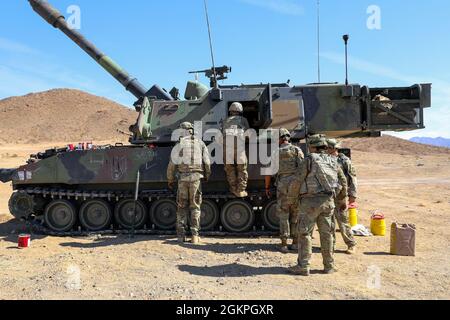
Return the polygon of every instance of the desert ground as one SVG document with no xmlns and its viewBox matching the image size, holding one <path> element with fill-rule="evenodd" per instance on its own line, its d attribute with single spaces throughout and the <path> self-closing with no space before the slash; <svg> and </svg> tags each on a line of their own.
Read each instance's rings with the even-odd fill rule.
<svg viewBox="0 0 450 320">
<path fill-rule="evenodd" d="M 150 236 L 138 236 L 132 239 L 127 236 L 94 236 L 86 238 L 65 238 L 33 236 L 31 248 L 17 250 L 17 234 L 21 232 L 22 225 L 14 220 L 8 212 L 7 203 L 11 190 L 9 185 L 0 183 L 0 299 L 268 299 L 450 299 L 450 154 L 448 150 L 410 144 L 397 146 L 398 139 L 379 139 L 368 147 L 364 140 L 354 140 L 345 142 L 354 147 L 353 160 L 358 170 L 360 182 L 359 217 L 362 224 L 369 226 L 371 210 L 380 210 L 386 215 L 388 225 L 393 222 L 412 223 L 417 226 L 416 257 L 402 257 L 389 255 L 390 242 L 389 235 L 382 237 L 358 237 L 358 252 L 352 256 L 344 254 L 345 246 L 339 234 L 335 261 L 340 272 L 323 276 L 317 232 L 314 242 L 315 247 L 312 262 L 313 274 L 308 278 L 288 275 L 285 268 L 296 263 L 296 254 L 282 254 L 277 251 L 278 240 L 270 238 L 204 238 L 201 246 L 178 245 L 174 237 Z M 59 144 L 0 144 L 0 167 L 13 167 L 22 163 L 29 154 Z M 378 273 L 380 282 L 375 281 Z"/>
</svg>

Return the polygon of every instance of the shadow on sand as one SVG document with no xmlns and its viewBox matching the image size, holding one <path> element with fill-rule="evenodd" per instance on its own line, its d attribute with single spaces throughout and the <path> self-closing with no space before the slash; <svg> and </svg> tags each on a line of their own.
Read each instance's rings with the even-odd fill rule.
<svg viewBox="0 0 450 320">
<path fill-rule="evenodd" d="M 206 251 L 221 254 L 239 254 L 257 251 L 274 252 L 278 252 L 278 246 L 274 244 L 264 243 L 266 241 L 262 238 L 260 243 L 205 243 L 198 245 L 193 245 L 189 243 L 180 244 L 175 240 L 169 240 L 164 242 L 164 244 L 176 245 L 184 247 L 188 249 L 196 250 L 201 251 Z M 209 239 L 205 239 L 205 241 L 209 241 L 213 239 Z"/>
<path fill-rule="evenodd" d="M 80 237 L 80 240 L 90 241 L 92 242 L 78 242 L 74 241 L 61 243 L 60 246 L 64 247 L 81 248 L 94 248 L 124 245 L 147 241 L 165 240 L 169 242 L 170 236 L 141 235 L 137 235 L 133 236 L 124 234 L 118 235 L 96 236 L 94 233 L 92 236 Z"/>
<path fill-rule="evenodd" d="M 364 252 L 364 255 L 375 256 L 393 256 L 388 252 Z"/>
<path fill-rule="evenodd" d="M 179 270 L 183 272 L 187 272 L 193 275 L 208 277 L 214 277 L 218 278 L 229 277 L 235 278 L 242 277 L 256 276 L 267 275 L 292 275 L 293 277 L 297 277 L 289 273 L 287 267 L 256 267 L 236 263 L 230 264 L 217 266 L 205 267 L 186 265 L 178 265 Z M 320 274 L 323 272 L 319 270 L 312 270 L 310 274 Z"/>
<path fill-rule="evenodd" d="M 5 221 L 0 223 L 0 239 L 6 242 L 11 242 L 9 243 L 16 245 L 6 248 L 9 249 L 17 249 L 18 237 L 21 234 L 31 234 L 33 239 L 42 239 L 47 236 L 37 235 L 33 233 L 31 227 L 25 223 L 20 221 L 16 219 L 10 219 L 12 220 Z"/>
</svg>

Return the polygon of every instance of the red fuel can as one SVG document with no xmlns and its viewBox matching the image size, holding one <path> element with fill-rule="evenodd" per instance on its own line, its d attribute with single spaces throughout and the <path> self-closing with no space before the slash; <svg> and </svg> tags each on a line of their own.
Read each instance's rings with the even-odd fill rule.
<svg viewBox="0 0 450 320">
<path fill-rule="evenodd" d="M 30 246 L 31 242 L 31 235 L 27 234 L 20 234 L 18 238 L 18 248 L 28 248 Z"/>
</svg>

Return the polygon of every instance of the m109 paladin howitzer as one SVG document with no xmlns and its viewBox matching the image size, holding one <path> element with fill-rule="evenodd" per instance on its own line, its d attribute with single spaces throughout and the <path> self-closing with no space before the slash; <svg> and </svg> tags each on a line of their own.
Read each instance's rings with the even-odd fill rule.
<svg viewBox="0 0 450 320">
<path fill-rule="evenodd" d="M 54 149 L 34 156 L 24 165 L 14 170 L 1 171 L 2 181 L 11 181 L 15 191 L 9 202 L 10 211 L 17 218 L 39 221 L 54 234 L 66 234 L 75 230 L 99 231 L 111 228 L 174 231 L 177 207 L 174 194 L 167 189 L 166 171 L 174 141 L 171 134 L 184 122 L 200 122 L 202 128 L 196 134 L 202 136 L 210 129 L 221 129 L 221 125 L 228 115 L 228 109 L 233 102 L 240 102 L 251 127 L 256 130 L 285 127 L 291 130 L 294 141 L 301 142 L 307 135 L 321 133 L 333 137 L 379 136 L 382 131 L 404 131 L 424 128 L 423 110 L 431 105 L 431 84 L 417 84 L 410 87 L 374 88 L 357 84 L 315 84 L 292 86 L 288 84 L 218 85 L 217 80 L 224 79 L 231 69 L 224 67 L 201 71 L 211 80 L 211 89 L 196 81 L 188 81 L 183 101 L 178 98 L 178 88 L 171 89 L 172 95 L 157 86 L 148 90 L 76 31 L 69 28 L 63 16 L 45 0 L 28 0 L 34 10 L 54 27 L 59 29 L 78 45 L 138 99 L 135 104 L 138 115 L 137 121 L 131 128 L 130 145 L 104 146 L 89 150 L 76 150 Z M 222 165 L 214 165 L 210 181 L 203 186 L 202 227 L 204 232 L 226 231 L 232 233 L 242 233 L 254 230 L 277 230 L 278 220 L 275 213 L 276 199 L 267 199 L 259 164 L 249 166 L 249 196 L 245 199 L 237 199 L 228 192 L 228 186 Z M 139 199 L 136 203 L 133 197 L 138 170 L 140 174 Z"/>
</svg>

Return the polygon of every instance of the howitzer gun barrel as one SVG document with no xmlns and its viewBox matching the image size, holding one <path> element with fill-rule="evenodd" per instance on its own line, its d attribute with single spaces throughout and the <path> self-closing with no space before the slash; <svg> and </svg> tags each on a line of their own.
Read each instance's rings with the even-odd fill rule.
<svg viewBox="0 0 450 320">
<path fill-rule="evenodd" d="M 65 34 L 89 55 L 128 90 L 138 99 L 146 95 L 147 89 L 136 79 L 131 76 L 108 56 L 103 53 L 93 44 L 77 31 L 71 28 L 67 23 L 64 16 L 55 8 L 45 0 L 29 0 L 30 4 L 35 12 L 37 13 L 45 20 L 54 27 L 60 30 Z"/>
<path fill-rule="evenodd" d="M 9 182 L 13 180 L 13 176 L 16 171 L 16 169 L 0 169 L 0 182 L 5 183 Z"/>
</svg>

